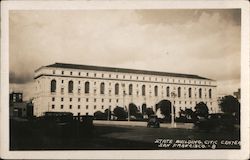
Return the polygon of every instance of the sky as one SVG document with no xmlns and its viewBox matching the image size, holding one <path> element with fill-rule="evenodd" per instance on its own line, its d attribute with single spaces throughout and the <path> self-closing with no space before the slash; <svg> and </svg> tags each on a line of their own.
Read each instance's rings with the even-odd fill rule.
<svg viewBox="0 0 250 160">
<path fill-rule="evenodd" d="M 194 74 L 216 80 L 217 86 L 218 94 L 233 94 L 240 86 L 240 51 L 241 13 L 239 9 L 221 9 L 217 10 L 209 9 L 149 9 L 145 10 L 38 10 L 28 10 L 10 11 L 9 21 L 10 71 L 10 91 L 20 91 L 24 93 L 24 99 L 28 100 L 34 96 L 34 72 L 37 68 L 57 62 L 126 68 L 189 74 Z"/>
</svg>

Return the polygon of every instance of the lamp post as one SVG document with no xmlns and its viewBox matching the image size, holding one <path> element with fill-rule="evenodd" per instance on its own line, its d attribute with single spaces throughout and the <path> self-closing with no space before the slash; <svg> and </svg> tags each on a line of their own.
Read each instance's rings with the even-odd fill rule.
<svg viewBox="0 0 250 160">
<path fill-rule="evenodd" d="M 171 97 L 173 98 L 173 102 L 171 104 L 171 125 L 172 127 L 176 127 L 176 125 L 174 121 L 174 100 L 176 96 L 176 93 L 175 92 L 171 92 Z"/>
<path fill-rule="evenodd" d="M 109 122 L 110 119 L 110 105 L 108 108 L 108 117 L 107 118 Z"/>
<path fill-rule="evenodd" d="M 126 97 L 125 85 L 126 84 L 122 83 L 123 91 L 123 105 L 125 109 L 125 95 Z M 129 105 L 127 109 L 128 109 L 128 121 L 130 121 L 130 116 Z"/>
</svg>

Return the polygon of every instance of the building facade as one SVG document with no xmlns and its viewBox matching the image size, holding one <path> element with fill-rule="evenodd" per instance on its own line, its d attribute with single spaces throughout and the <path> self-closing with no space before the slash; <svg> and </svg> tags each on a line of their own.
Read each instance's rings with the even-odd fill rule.
<svg viewBox="0 0 250 160">
<path fill-rule="evenodd" d="M 33 106 L 31 102 L 23 101 L 23 93 L 17 92 L 13 92 L 9 94 L 9 114 L 11 118 L 16 117 L 24 118 L 28 118 L 33 116 Z"/>
<path fill-rule="evenodd" d="M 81 65 L 60 63 L 56 63 L 51 65 L 41 67 L 35 71 L 36 94 L 34 101 L 34 115 L 41 116 L 47 111 L 63 112 L 61 111 L 71 112 L 75 115 L 92 115 L 97 111 L 103 111 L 108 108 L 112 111 L 117 106 L 124 107 L 125 111 L 131 103 L 135 104 L 141 112 L 144 107 L 156 109 L 156 104 L 163 100 L 168 100 L 174 105 L 176 116 L 180 109 L 190 108 L 194 110 L 195 105 L 200 102 L 206 103 L 211 113 L 216 113 L 218 110 L 216 85 L 216 81 L 195 75 L 150 71 L 129 69 Z"/>
</svg>

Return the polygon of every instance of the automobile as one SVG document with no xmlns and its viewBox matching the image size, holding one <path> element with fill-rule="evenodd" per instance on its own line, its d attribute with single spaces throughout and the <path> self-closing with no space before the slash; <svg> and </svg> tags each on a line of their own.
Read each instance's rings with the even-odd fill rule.
<svg viewBox="0 0 250 160">
<path fill-rule="evenodd" d="M 160 123 L 157 116 L 155 115 L 151 115 L 148 120 L 147 127 L 158 128 L 160 127 Z"/>
</svg>

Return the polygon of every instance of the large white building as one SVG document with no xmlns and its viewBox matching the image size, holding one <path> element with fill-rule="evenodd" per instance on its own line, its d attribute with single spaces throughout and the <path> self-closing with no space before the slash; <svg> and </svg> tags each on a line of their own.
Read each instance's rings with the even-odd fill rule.
<svg viewBox="0 0 250 160">
<path fill-rule="evenodd" d="M 156 104 L 163 100 L 168 100 L 175 106 L 175 110 L 177 117 L 180 109 L 191 108 L 194 110 L 195 105 L 200 102 L 203 102 L 207 104 L 210 113 L 218 112 L 216 81 L 195 75 L 161 72 L 129 69 L 81 65 L 60 63 L 56 63 L 51 65 L 41 67 L 35 71 L 36 94 L 34 101 L 34 114 L 37 116 L 41 116 L 48 111 L 63 112 L 61 111 L 71 112 L 75 115 L 93 115 L 94 112 L 99 111 L 104 112 L 105 109 L 110 108 L 112 112 L 116 106 L 124 107 L 125 109 L 132 103 L 136 105 L 140 111 L 145 107 L 155 109 Z"/>
</svg>

